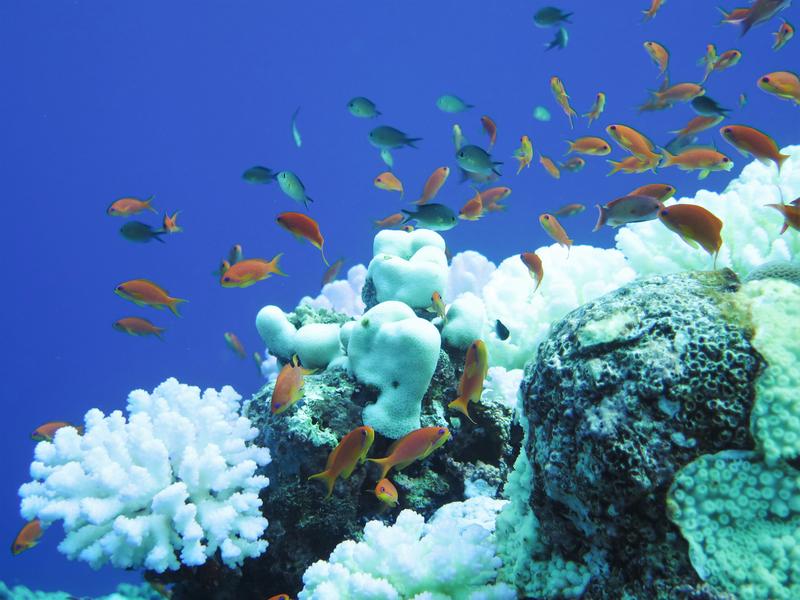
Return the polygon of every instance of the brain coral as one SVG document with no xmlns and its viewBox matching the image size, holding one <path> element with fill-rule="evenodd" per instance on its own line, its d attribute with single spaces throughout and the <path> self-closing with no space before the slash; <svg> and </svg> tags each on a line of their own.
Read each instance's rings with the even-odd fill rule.
<svg viewBox="0 0 800 600">
<path fill-rule="evenodd" d="M 143 567 L 160 572 L 177 569 L 182 565 L 201 565 L 218 551 L 223 562 L 234 568 L 246 558 L 263 554 L 268 543 L 260 538 L 268 525 L 260 510 L 259 492 L 270 482 L 255 472 L 270 461 L 270 451 L 249 443 L 258 434 L 247 418 L 240 416 L 240 396 L 228 385 L 220 391 L 190 387 L 170 378 L 150 393 L 135 389 L 128 398 L 128 420 L 117 410 L 106 416 L 96 408 L 86 412 L 84 436 L 72 428 L 59 429 L 52 442 L 38 442 L 30 471 L 33 481 L 20 486 L 22 516 L 27 519 L 39 518 L 46 526 L 61 519 L 66 534 L 58 549 L 70 558 L 83 560 L 96 568 L 106 563 L 123 568 Z"/>
</svg>

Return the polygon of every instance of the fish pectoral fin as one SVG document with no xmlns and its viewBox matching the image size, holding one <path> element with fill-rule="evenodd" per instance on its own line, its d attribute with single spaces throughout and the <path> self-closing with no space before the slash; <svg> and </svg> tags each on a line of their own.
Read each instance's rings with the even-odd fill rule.
<svg viewBox="0 0 800 600">
<path fill-rule="evenodd" d="M 698 180 L 702 180 L 706 178 L 710 173 L 710 169 L 702 169 L 699 174 L 698 176 Z"/>
<path fill-rule="evenodd" d="M 682 240 L 686 243 L 691 247 L 695 249 L 699 249 L 699 244 L 695 241 L 686 235 L 685 233 L 681 232 L 680 236 Z"/>
</svg>

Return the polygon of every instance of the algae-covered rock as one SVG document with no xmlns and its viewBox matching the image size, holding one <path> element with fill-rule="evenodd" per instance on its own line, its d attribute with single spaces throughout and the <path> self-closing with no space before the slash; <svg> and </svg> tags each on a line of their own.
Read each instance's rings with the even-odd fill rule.
<svg viewBox="0 0 800 600">
<path fill-rule="evenodd" d="M 584 598 L 665 597 L 678 584 L 694 586 L 699 582 L 687 559 L 686 547 L 665 516 L 665 494 L 677 471 L 701 454 L 728 448 L 749 449 L 754 445 L 747 429 L 756 380 L 764 361 L 751 345 L 747 316 L 736 310 L 731 298 L 739 283 L 731 270 L 710 273 L 684 273 L 638 280 L 583 306 L 556 323 L 534 359 L 527 364 L 521 390 L 531 433 L 526 450 L 533 464 L 533 492 L 530 501 L 546 542 L 562 556 L 576 561 L 591 556 L 593 576 Z"/>
</svg>

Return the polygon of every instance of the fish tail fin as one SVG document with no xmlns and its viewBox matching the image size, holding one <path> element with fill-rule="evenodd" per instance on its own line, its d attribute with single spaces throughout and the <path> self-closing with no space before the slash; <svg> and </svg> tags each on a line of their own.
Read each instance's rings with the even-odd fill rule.
<svg viewBox="0 0 800 600">
<path fill-rule="evenodd" d="M 163 335 L 165 328 L 157 327 L 156 326 L 154 333 L 154 334 L 159 340 L 163 342 L 165 341 Z"/>
<path fill-rule="evenodd" d="M 167 233 L 167 231 L 163 229 L 153 230 L 153 238 L 162 243 L 166 243 L 164 239 L 161 236 L 166 233 Z"/>
<path fill-rule="evenodd" d="M 565 152 L 565 156 L 569 154 L 573 151 L 575 147 L 575 143 L 573 141 L 569 140 L 564 140 L 568 145 L 569 146 L 567 152 Z M 586 116 L 588 115 L 583 115 Z"/>
<path fill-rule="evenodd" d="M 571 129 L 574 129 L 573 117 L 577 118 L 577 114 L 573 108 L 569 107 L 568 108 L 567 114 Z"/>
<path fill-rule="evenodd" d="M 381 467 L 382 471 L 379 479 L 385 478 L 389 470 L 394 466 L 389 457 L 387 457 L 380 459 L 375 459 L 371 458 L 367 459 L 369 462 L 373 462 L 377 464 Z"/>
<path fill-rule="evenodd" d="M 413 148 L 417 148 L 416 144 L 415 143 L 420 141 L 424 138 L 406 138 L 405 140 L 405 144 Z"/>
<path fill-rule="evenodd" d="M 178 304 L 188 302 L 186 299 L 176 298 L 171 298 L 168 303 L 168 307 L 173 314 L 178 317 L 182 316 L 178 310 Z"/>
<path fill-rule="evenodd" d="M 279 261 L 283 254 L 284 253 L 277 253 L 269 263 L 271 266 L 275 275 L 284 276 L 288 275 L 280 269 L 279 265 Z"/>
<path fill-rule="evenodd" d="M 320 480 L 324 482 L 326 487 L 327 493 L 325 497 L 327 500 L 332 494 L 335 481 L 336 478 L 327 470 L 324 471 L 310 476 L 309 475 L 308 480 Z"/>
<path fill-rule="evenodd" d="M 670 166 L 674 164 L 675 156 L 669 152 L 666 148 L 660 148 L 662 152 L 663 160 L 661 166 L 666 167 Z"/>
<path fill-rule="evenodd" d="M 158 211 L 151 204 L 155 197 L 155 196 L 156 195 L 152 194 L 144 201 L 145 206 L 146 204 L 146 209 L 157 214 L 158 214 Z"/>
<path fill-rule="evenodd" d="M 786 160 L 790 158 L 790 155 L 786 154 L 781 154 L 779 153 L 777 158 L 776 161 L 778 168 L 779 173 L 782 166 L 782 165 Z"/>
<path fill-rule="evenodd" d="M 448 404 L 448 408 L 454 409 L 464 414 L 472 423 L 476 423 L 469 414 L 468 410 L 469 396 L 460 396 Z"/>
<path fill-rule="evenodd" d="M 596 207 L 598 208 L 599 215 L 598 213 L 598 219 L 594 228 L 592 231 L 595 232 L 601 229 L 606 223 L 608 214 L 606 209 L 597 203 Z"/>
<path fill-rule="evenodd" d="M 612 165 L 612 170 L 606 175 L 608 176 L 612 175 L 620 171 L 622 167 L 621 168 L 622 163 L 621 161 L 617 161 L 607 160 L 608 163 Z"/>
</svg>

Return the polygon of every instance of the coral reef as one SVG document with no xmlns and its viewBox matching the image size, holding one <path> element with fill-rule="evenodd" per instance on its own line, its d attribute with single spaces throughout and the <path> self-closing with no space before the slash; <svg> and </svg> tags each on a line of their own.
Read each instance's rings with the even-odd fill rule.
<svg viewBox="0 0 800 600">
<path fill-rule="evenodd" d="M 788 261 L 771 261 L 762 264 L 753 269 L 743 280 L 744 283 L 765 279 L 782 279 L 800 286 L 800 263 Z"/>
<path fill-rule="evenodd" d="M 15 586 L 11 589 L 0 580 L 0 600 L 75 600 L 75 597 L 66 592 L 47 592 L 32 590 L 24 586 Z M 128 584 L 120 584 L 115 591 L 109 594 L 95 598 L 94 600 L 163 600 L 163 596 L 147 584 L 136 586 Z"/>
<path fill-rule="evenodd" d="M 261 538 L 268 524 L 261 512 L 260 492 L 270 481 L 255 472 L 270 462 L 270 451 L 251 443 L 258 433 L 239 412 L 241 397 L 228 385 L 218 392 L 184 385 L 171 377 L 149 394 L 143 390 L 132 391 L 128 399 L 128 420 L 117 410 L 106 416 L 95 408 L 86 413 L 84 434 L 69 426 L 58 430 L 52 442 L 38 442 L 31 470 L 32 481 L 20 486 L 21 512 L 25 519 L 39 518 L 46 527 L 57 520 L 63 521 L 65 536 L 58 549 L 70 558 L 83 560 L 96 568 L 106 563 L 122 568 L 143 567 L 159 572 L 203 564 L 218 553 L 222 562 L 231 567 L 240 566 L 245 558 L 257 556 L 265 551 L 268 543 Z"/>
<path fill-rule="evenodd" d="M 387 526 L 380 521 L 370 521 L 365 527 L 362 541 L 347 540 L 338 545 L 327 561 L 318 561 L 307 570 L 303 577 L 305 586 L 298 596 L 300 600 L 338 600 L 345 598 L 388 600 L 436 598 L 442 600 L 457 599 L 512 600 L 516 598 L 516 591 L 505 583 L 493 584 L 501 561 L 496 555 L 494 535 L 495 515 L 505 502 L 480 496 L 466 501 L 444 505 L 426 524 L 422 516 L 410 510 L 404 510 L 398 516 L 394 525 Z"/>
<path fill-rule="evenodd" d="M 584 560 L 594 575 L 585 592 L 589 598 L 616 598 L 625 594 L 654 598 L 680 583 L 692 583 L 693 573 L 664 516 L 664 495 L 676 472 L 702 453 L 729 448 L 752 449 L 747 425 L 756 379 L 764 363 L 750 342 L 746 313 L 735 308 L 733 297 L 739 283 L 730 269 L 711 273 L 692 273 L 652 277 L 632 283 L 581 307 L 554 325 L 550 335 L 540 346 L 536 359 L 527 365 L 521 392 L 530 429 L 527 450 L 533 470 L 531 505 L 538 521 L 538 531 L 549 547 L 568 560 Z"/>
</svg>

